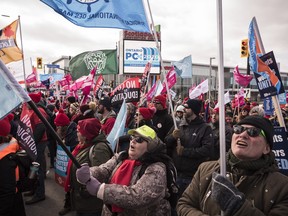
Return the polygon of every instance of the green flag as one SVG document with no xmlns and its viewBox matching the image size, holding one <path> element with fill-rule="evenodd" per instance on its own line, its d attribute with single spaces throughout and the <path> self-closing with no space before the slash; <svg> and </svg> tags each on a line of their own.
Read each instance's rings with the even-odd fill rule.
<svg viewBox="0 0 288 216">
<path fill-rule="evenodd" d="M 81 76 L 88 75 L 92 69 L 96 67 L 97 65 L 97 74 L 117 74 L 117 54 L 116 49 L 114 50 L 105 50 L 89 51 L 79 54 L 71 59 L 69 63 L 69 69 L 70 69 L 73 80 L 80 78 Z"/>
</svg>

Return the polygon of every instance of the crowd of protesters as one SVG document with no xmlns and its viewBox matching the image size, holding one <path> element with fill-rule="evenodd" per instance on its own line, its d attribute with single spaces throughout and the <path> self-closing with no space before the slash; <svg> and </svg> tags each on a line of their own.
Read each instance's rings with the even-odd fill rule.
<svg viewBox="0 0 288 216">
<path fill-rule="evenodd" d="M 280 126 L 276 115 L 266 116 L 262 105 L 255 102 L 248 102 L 240 107 L 235 107 L 229 103 L 225 105 L 225 144 L 228 160 L 229 170 L 235 177 L 233 183 L 215 173 L 219 170 L 219 166 L 212 161 L 217 161 L 220 156 L 219 108 L 214 108 L 210 103 L 196 99 L 186 99 L 169 103 L 165 95 L 155 96 L 152 101 L 145 103 L 139 107 L 137 103 L 127 103 L 127 115 L 124 135 L 120 136 L 115 151 L 112 151 L 109 143 L 106 139 L 115 124 L 119 109 L 112 106 L 109 96 L 105 95 L 98 99 L 91 99 L 85 103 L 81 100 L 74 96 L 68 96 L 62 100 L 57 100 L 54 96 L 47 97 L 42 93 L 36 92 L 28 94 L 41 113 L 48 121 L 82 167 L 79 169 L 69 160 L 66 173 L 65 193 L 63 209 L 59 209 L 59 215 L 64 215 L 71 211 L 76 211 L 77 216 L 124 215 L 190 215 L 202 213 L 206 215 L 214 215 L 222 210 L 228 215 L 241 215 L 245 212 L 261 215 L 268 215 L 277 207 L 281 213 L 288 208 L 287 202 L 288 192 L 279 198 L 274 194 L 268 196 L 271 202 L 268 209 L 259 199 L 260 195 L 260 189 L 248 193 L 248 189 L 242 188 L 242 178 L 246 181 L 245 185 L 254 183 L 254 175 L 263 175 L 261 182 L 261 189 L 265 189 L 264 185 L 270 178 L 270 173 L 277 172 L 272 151 L 273 126 Z M 45 148 L 48 147 L 50 160 L 50 168 L 54 168 L 57 145 L 56 139 L 52 135 L 32 109 L 28 106 L 31 124 L 37 150 L 37 161 L 40 165 L 38 173 L 38 183 L 34 190 L 22 194 L 31 198 L 24 203 L 28 205 L 45 200 L 45 175 L 47 167 L 45 157 Z M 167 188 L 165 163 L 163 158 L 172 160 L 177 170 L 178 175 L 176 181 L 179 188 L 177 209 L 169 207 Z M 267 148 L 258 154 L 256 158 L 242 160 L 235 149 L 237 145 L 249 145 L 250 139 L 252 144 L 263 142 Z M 24 202 L 16 188 L 10 188 L 16 192 L 6 209 L 0 206 L 0 215 L 25 215 L 24 205 L 20 205 L 18 213 L 14 207 L 16 201 Z M 12 122 L 7 133 L 1 132 L 0 137 L 3 143 L 12 142 L 15 147 L 13 127 Z M 223 183 L 237 195 L 226 207 L 222 197 L 228 196 L 223 188 Z M 288 103 L 281 110 L 286 127 L 288 126 Z M 281 185 L 288 182 L 285 176 L 273 174 L 272 177 L 281 180 Z M 251 170 L 245 167 L 251 160 L 260 162 Z M 1 153 L 3 144 L 0 144 L 0 170 L 6 154 Z M 14 119 L 19 119 L 21 108 L 14 111 Z M 139 175 L 143 164 L 148 164 L 143 175 Z M 267 166 L 265 170 L 259 168 L 260 164 Z M 256 140 L 262 133 L 264 138 Z M 241 173 L 235 173 L 234 166 Z M 9 208 L 17 214 L 9 213 Z M 198 185 L 205 184 L 205 189 Z M 249 211 L 242 208 L 249 206 Z M 173 106 L 173 114 L 169 106 Z M 255 130 L 249 129 L 252 125 Z M 198 171 L 199 165 L 202 172 Z M 238 169 L 237 164 L 241 161 Z"/>
</svg>

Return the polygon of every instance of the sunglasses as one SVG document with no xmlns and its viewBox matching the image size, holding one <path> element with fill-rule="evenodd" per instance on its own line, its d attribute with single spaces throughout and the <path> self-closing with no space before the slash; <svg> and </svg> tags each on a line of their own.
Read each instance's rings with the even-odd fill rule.
<svg viewBox="0 0 288 216">
<path fill-rule="evenodd" d="M 133 140 L 138 143 L 143 143 L 141 142 L 147 141 L 145 139 L 139 136 L 135 136 L 131 135 L 130 138 L 131 142 Z"/>
<path fill-rule="evenodd" d="M 260 135 L 262 135 L 265 139 L 266 137 L 264 131 L 261 129 L 254 127 L 247 128 L 240 125 L 234 125 L 233 128 L 234 133 L 236 134 L 240 134 L 244 132 L 245 131 L 247 131 L 247 134 L 251 137 L 256 137 Z"/>
</svg>

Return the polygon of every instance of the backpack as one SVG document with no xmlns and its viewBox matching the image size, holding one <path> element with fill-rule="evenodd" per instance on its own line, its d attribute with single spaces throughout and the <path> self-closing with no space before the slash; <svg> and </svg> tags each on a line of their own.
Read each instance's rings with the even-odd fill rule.
<svg viewBox="0 0 288 216">
<path fill-rule="evenodd" d="M 179 188 L 176 182 L 177 176 L 177 170 L 172 160 L 167 160 L 169 161 L 161 161 L 165 164 L 166 168 L 167 186 L 169 194 L 169 195 L 170 196 L 165 198 L 169 201 L 171 208 L 171 210 L 176 208 L 177 203 L 178 199 L 178 194 Z M 141 169 L 138 175 L 139 177 L 139 178 L 143 175 L 145 171 L 148 166 L 148 164 L 144 164 Z"/>
<path fill-rule="evenodd" d="M 12 158 L 16 163 L 19 169 L 19 179 L 17 182 L 17 187 L 20 192 L 26 192 L 35 189 L 36 184 L 37 182 L 37 178 L 31 179 L 28 177 L 30 170 L 30 168 L 32 164 L 32 160 L 24 150 L 20 150 L 13 154 L 12 153 Z"/>
</svg>

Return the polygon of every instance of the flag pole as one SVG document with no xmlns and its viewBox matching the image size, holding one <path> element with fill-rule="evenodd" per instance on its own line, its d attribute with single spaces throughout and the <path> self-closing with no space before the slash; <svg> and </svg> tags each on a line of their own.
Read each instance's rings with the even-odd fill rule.
<svg viewBox="0 0 288 216">
<path fill-rule="evenodd" d="M 27 102 L 33 110 L 37 116 L 38 116 L 45 126 L 50 132 L 52 132 L 53 137 L 54 137 L 60 146 L 61 146 L 68 156 L 70 158 L 77 168 L 79 168 L 81 167 L 79 163 L 69 150 L 68 150 L 61 139 L 52 127 L 47 120 L 41 113 L 35 104 L 28 95 L 27 93 L 20 85 L 16 80 L 14 77 L 1 60 L 0 61 L 0 67 L 4 68 L 5 75 L 13 87 L 12 89 L 13 89 L 15 93 L 19 94 L 19 95 L 24 103 Z"/>
<path fill-rule="evenodd" d="M 26 75 L 25 67 L 24 54 L 23 40 L 22 37 L 22 30 L 21 26 L 20 15 L 18 15 L 19 30 L 20 36 L 21 45 L 22 53 L 22 64 L 23 68 L 24 80 L 26 90 L 27 90 Z"/>
<path fill-rule="evenodd" d="M 226 176 L 226 156 L 225 135 L 225 128 L 224 115 L 225 117 L 224 111 L 225 107 L 224 106 L 224 76 L 223 55 L 223 30 L 222 9 L 222 0 L 218 0 L 217 3 L 217 21 L 218 26 L 217 31 L 218 29 L 218 57 L 219 61 L 218 68 L 219 77 L 218 81 L 219 87 L 219 92 L 218 96 L 219 104 L 219 116 L 220 116 L 219 120 L 220 136 L 219 135 L 220 143 L 220 174 L 224 176 Z"/>
<path fill-rule="evenodd" d="M 176 122 L 175 116 L 173 114 L 173 107 L 170 93 L 167 80 L 166 75 L 164 68 L 164 65 L 160 49 L 159 44 L 158 38 L 156 32 L 154 25 L 154 23 L 151 11 L 149 0 L 147 0 L 147 3 L 149 11 L 151 21 L 151 25 L 150 28 L 152 31 L 154 36 L 157 49 L 158 50 L 161 64 L 161 71 L 163 72 L 165 85 L 167 93 L 169 104 L 170 110 L 172 114 L 173 121 L 175 129 L 177 129 L 178 128 Z"/>
<path fill-rule="evenodd" d="M 35 104 L 32 100 L 31 100 L 27 102 L 31 108 L 32 108 L 35 113 L 40 119 L 42 121 L 46 128 L 47 129 L 51 132 L 52 136 L 56 139 L 57 142 L 62 148 L 66 153 L 69 158 L 70 158 L 77 168 L 80 168 L 81 166 L 74 156 L 72 154 L 68 148 L 65 145 L 61 139 L 50 124 L 45 117 L 44 117 Z"/>
<path fill-rule="evenodd" d="M 271 96 L 272 100 L 275 110 L 279 123 L 280 126 L 285 128 L 285 130 L 287 130 L 285 124 L 281 111 L 278 98 L 275 94 L 274 96 Z M 259 46 L 260 50 L 262 54 L 265 54 L 265 50 L 264 47 L 260 33 L 256 19 L 254 16 L 252 20 L 255 27 L 255 32 L 257 40 L 258 38 Z"/>
</svg>

